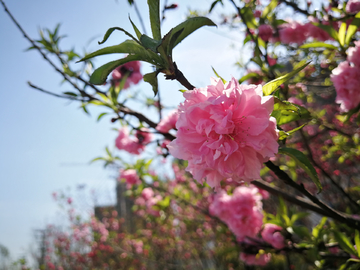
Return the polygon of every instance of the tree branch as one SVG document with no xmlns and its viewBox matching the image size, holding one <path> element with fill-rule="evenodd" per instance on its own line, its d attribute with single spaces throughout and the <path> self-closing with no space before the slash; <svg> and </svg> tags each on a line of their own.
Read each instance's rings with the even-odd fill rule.
<svg viewBox="0 0 360 270">
<path fill-rule="evenodd" d="M 332 208 L 324 203 L 319 199 L 313 195 L 301 184 L 300 185 L 295 182 L 289 177 L 287 173 L 282 170 L 277 166 L 270 161 L 264 163 L 269 169 L 275 173 L 278 177 L 280 179 L 286 184 L 292 187 L 310 199 L 313 203 L 317 205 L 327 212 L 327 216 L 333 218 L 333 219 L 346 224 L 351 228 L 360 229 L 360 221 L 352 218 L 348 215 L 337 211 Z"/>
</svg>

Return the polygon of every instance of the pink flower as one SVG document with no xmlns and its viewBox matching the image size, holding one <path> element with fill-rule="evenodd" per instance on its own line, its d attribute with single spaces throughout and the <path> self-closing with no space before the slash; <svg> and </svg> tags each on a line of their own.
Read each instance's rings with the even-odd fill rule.
<svg viewBox="0 0 360 270">
<path fill-rule="evenodd" d="M 71 200 L 73 199 L 69 197 L 67 200 L 67 203 L 70 204 L 71 204 L 73 200 Z"/>
<path fill-rule="evenodd" d="M 266 224 L 265 224 L 264 228 L 261 233 L 262 238 L 267 242 L 277 249 L 281 249 L 285 247 L 285 240 L 284 236 L 279 232 L 282 231 L 282 227 L 276 225 L 274 224 L 268 223 Z"/>
<path fill-rule="evenodd" d="M 149 187 L 148 188 L 144 188 L 141 194 L 142 196 L 145 200 L 149 200 L 150 198 L 154 196 L 154 194 L 153 190 Z"/>
<path fill-rule="evenodd" d="M 259 26 L 259 30 L 258 34 L 261 39 L 266 42 L 272 37 L 273 33 L 273 29 L 270 25 L 266 25 L 264 24 Z"/>
<path fill-rule="evenodd" d="M 235 189 L 232 195 L 228 195 L 225 191 L 221 190 L 218 194 L 215 195 L 214 200 L 210 205 L 209 208 L 210 213 L 218 217 L 227 224 L 229 228 L 235 235 L 238 241 L 243 241 L 247 237 L 255 237 L 262 227 L 262 218 L 263 220 L 261 197 L 257 188 L 241 186 Z"/>
<path fill-rule="evenodd" d="M 345 8 L 347 13 L 352 13 L 350 14 L 356 13 L 360 11 L 360 0 L 349 0 L 347 3 L 346 8 Z"/>
<path fill-rule="evenodd" d="M 359 90 L 360 76 L 360 67 L 354 66 L 350 66 L 349 62 L 345 61 L 341 63 L 340 62 L 339 66 L 332 71 L 331 79 L 334 84 L 335 89 L 337 93 L 336 102 L 340 104 L 340 109 L 346 112 L 356 107 L 360 102 L 360 94 Z"/>
<path fill-rule="evenodd" d="M 304 105 L 302 101 L 302 100 L 299 99 L 295 97 L 291 97 L 287 99 L 289 100 L 288 101 L 297 105 L 302 106 Z"/>
<path fill-rule="evenodd" d="M 272 66 L 276 64 L 277 63 L 277 59 L 275 59 L 271 57 L 268 55 L 267 58 L 267 60 L 269 64 L 269 66 Z"/>
<path fill-rule="evenodd" d="M 280 42 L 284 44 L 288 44 L 292 43 L 301 44 L 306 40 L 307 36 L 307 29 L 306 25 L 303 24 L 298 22 L 289 21 L 289 23 L 282 25 L 280 31 L 279 29 L 279 34 Z"/>
<path fill-rule="evenodd" d="M 176 122 L 178 119 L 178 114 L 177 110 L 173 110 L 175 111 L 170 112 L 168 116 L 160 121 L 161 122 L 157 125 L 156 130 L 161 131 L 159 132 L 166 133 L 170 131 L 170 130 L 175 128 L 176 124 Z"/>
<path fill-rule="evenodd" d="M 119 130 L 119 134 L 115 142 L 116 147 L 121 150 L 124 150 L 132 154 L 139 154 L 144 150 L 146 145 L 152 140 L 152 135 L 147 129 L 137 130 L 135 136 L 136 137 L 130 137 L 127 127 L 126 126 Z"/>
<path fill-rule="evenodd" d="M 319 22 L 317 19 L 312 16 L 309 16 L 309 23 L 305 24 L 306 29 L 307 33 L 308 36 L 312 37 L 317 40 L 322 41 L 330 40 L 332 39 L 330 35 L 324 30 L 311 23 L 315 22 Z M 325 21 L 322 21 L 321 24 L 328 25 L 329 25 L 329 22 Z"/>
<path fill-rule="evenodd" d="M 269 262 L 271 258 L 271 254 L 270 253 L 264 254 L 254 254 L 240 253 L 240 260 L 244 261 L 247 265 L 253 265 L 264 266 Z"/>
<path fill-rule="evenodd" d="M 274 156 L 278 150 L 276 120 L 270 116 L 273 109 L 273 96 L 263 97 L 261 86 L 249 85 L 240 85 L 233 77 L 225 86 L 220 79 L 212 79 L 212 85 L 184 92 L 185 102 L 179 105 L 179 118 L 176 125 L 178 130 L 176 139 L 168 145 L 170 153 L 177 158 L 188 160 L 188 166 L 186 170 L 192 173 L 194 178 L 201 183 L 206 179 L 209 186 L 219 189 L 221 181 L 231 177 L 235 181 L 250 181 L 260 178 L 260 171 L 263 162 Z"/>
<path fill-rule="evenodd" d="M 347 54 L 347 60 L 352 63 L 359 68 L 360 68 L 360 41 L 355 41 L 355 47 L 352 47 L 348 49 Z"/>
<path fill-rule="evenodd" d="M 126 182 L 126 183 L 131 185 L 140 184 L 141 182 L 141 181 L 138 176 L 136 170 L 132 169 L 124 170 L 125 169 L 120 169 L 120 173 L 119 180 L 123 180 L 123 178 Z"/>
<path fill-rule="evenodd" d="M 122 79 L 126 78 L 126 81 L 124 85 L 123 89 L 126 89 L 130 87 L 130 84 L 138 84 L 139 82 L 143 77 L 141 73 L 140 72 L 140 65 L 141 65 L 139 61 L 133 61 L 124 64 L 118 67 L 113 71 L 112 75 L 113 81 L 114 81 L 116 85 L 118 85 Z M 125 77 L 128 76 L 127 78 Z"/>
</svg>

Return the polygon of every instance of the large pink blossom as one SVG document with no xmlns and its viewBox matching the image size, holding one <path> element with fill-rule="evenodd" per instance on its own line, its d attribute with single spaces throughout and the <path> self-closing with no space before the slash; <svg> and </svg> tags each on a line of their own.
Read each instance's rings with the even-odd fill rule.
<svg viewBox="0 0 360 270">
<path fill-rule="evenodd" d="M 262 218 L 263 220 L 261 197 L 257 188 L 241 186 L 235 189 L 232 195 L 228 195 L 225 191 L 222 190 L 214 196 L 214 199 L 209 208 L 210 213 L 218 217 L 227 224 L 229 228 L 235 235 L 238 241 L 243 241 L 247 237 L 256 237 L 262 226 Z"/>
<path fill-rule="evenodd" d="M 179 105 L 179 118 L 176 125 L 178 130 L 176 139 L 168 145 L 171 155 L 181 159 L 188 160 L 188 166 L 186 170 L 190 172 L 197 181 L 202 182 L 206 179 L 207 183 L 212 187 L 219 188 L 221 181 L 231 177 L 235 181 L 250 181 L 260 178 L 260 171 L 263 162 L 274 156 L 278 150 L 276 120 L 270 116 L 273 109 L 273 96 L 263 97 L 261 86 L 251 85 L 240 85 L 233 77 L 230 82 L 225 84 L 219 79 L 212 79 L 212 85 L 184 92 L 185 102 Z"/>
<path fill-rule="evenodd" d="M 161 122 L 157 125 L 156 130 L 165 133 L 169 132 L 170 130 L 175 128 L 176 127 L 176 123 L 178 119 L 178 114 L 177 110 L 173 110 L 175 111 L 170 112 L 168 116 L 160 121 Z"/>
<path fill-rule="evenodd" d="M 282 227 L 279 226 L 274 224 L 268 223 L 264 225 L 264 228 L 261 233 L 262 238 L 267 242 L 277 249 L 281 249 L 285 247 L 285 240 L 284 236 L 279 232 L 282 231 Z"/>
<path fill-rule="evenodd" d="M 341 63 L 332 72 L 331 79 L 334 84 L 335 89 L 337 93 L 336 102 L 340 104 L 340 109 L 345 112 L 350 110 L 354 108 L 360 104 L 360 92 L 359 88 L 360 80 L 360 67 L 350 65 L 350 62 L 345 61 Z"/>
<path fill-rule="evenodd" d="M 120 173 L 119 180 L 125 180 L 127 184 L 131 185 L 140 184 L 141 182 L 137 174 L 136 170 L 132 169 L 124 170 L 125 169 L 120 169 Z"/>
<path fill-rule="evenodd" d="M 360 11 L 360 0 L 349 0 L 346 5 L 346 8 L 345 9 L 347 13 L 352 13 L 350 14 L 356 13 Z"/>
<path fill-rule="evenodd" d="M 146 145 L 152 140 L 152 135 L 148 130 L 144 128 L 140 130 L 137 130 L 135 136 L 131 137 L 128 130 L 126 126 L 119 130 L 119 134 L 115 142 L 116 147 L 121 150 L 124 150 L 132 154 L 139 154 L 144 150 Z"/>
<path fill-rule="evenodd" d="M 141 63 L 138 61 L 133 61 L 124 64 L 118 67 L 113 71 L 112 76 L 113 80 L 117 86 L 120 82 L 120 81 L 126 78 L 126 81 L 124 85 L 123 89 L 126 89 L 130 87 L 130 84 L 138 84 L 143 77 L 141 73 L 140 74 L 140 69 Z"/>
</svg>

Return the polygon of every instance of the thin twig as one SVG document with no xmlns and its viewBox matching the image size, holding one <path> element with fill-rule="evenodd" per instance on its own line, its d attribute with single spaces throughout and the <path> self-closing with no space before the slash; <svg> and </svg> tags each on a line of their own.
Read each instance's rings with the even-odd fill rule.
<svg viewBox="0 0 360 270">
<path fill-rule="evenodd" d="M 6 12 L 17 27 L 27 40 L 32 44 L 34 48 L 38 50 L 39 52 L 43 57 L 57 72 L 61 74 L 66 81 L 67 81 L 84 96 L 86 96 L 90 98 L 92 98 L 92 96 L 87 93 L 81 89 L 80 89 L 78 85 L 77 85 L 62 71 L 52 62 L 42 50 L 28 35 L 13 16 L 8 9 L 3 0 L 0 0 L 0 1 L 4 8 L 5 12 Z"/>
<path fill-rule="evenodd" d="M 135 11 L 137 15 L 144 33 L 146 36 L 147 34 L 146 28 L 144 23 L 140 12 L 137 6 L 136 1 L 133 1 L 132 3 L 135 9 Z"/>
<path fill-rule="evenodd" d="M 86 99 L 79 99 L 78 97 L 67 95 L 61 95 L 45 90 L 44 89 L 32 84 L 29 80 L 28 83 L 28 84 L 30 87 L 40 91 L 41 92 L 54 96 L 59 98 L 63 98 L 69 100 L 73 100 L 83 102 L 90 102 L 88 101 L 93 100 L 96 98 L 90 99 L 91 98 L 84 100 Z"/>
</svg>

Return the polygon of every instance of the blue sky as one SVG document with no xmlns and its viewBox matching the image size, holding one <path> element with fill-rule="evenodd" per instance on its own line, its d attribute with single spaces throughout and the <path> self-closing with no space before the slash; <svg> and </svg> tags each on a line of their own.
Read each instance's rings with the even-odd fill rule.
<svg viewBox="0 0 360 270">
<path fill-rule="evenodd" d="M 74 194 L 75 204 L 84 209 L 92 205 L 94 200 L 90 195 L 91 190 L 95 190 L 98 203 L 102 204 L 114 201 L 114 171 L 104 170 L 100 164 L 89 165 L 90 160 L 103 154 L 105 146 L 112 148 L 117 134 L 110 129 L 120 127 L 110 122 L 108 117 L 96 123 L 97 110 L 90 108 L 91 117 L 84 114 L 79 108 L 79 104 L 55 98 L 33 90 L 27 85 L 27 81 L 53 92 L 59 93 L 72 90 L 68 84 L 60 84 L 62 78 L 42 58 L 36 50 L 24 52 L 30 45 L 0 6 L 0 50 L 1 54 L 0 69 L 1 84 L 0 89 L 0 150 L 0 243 L 9 248 L 13 258 L 17 258 L 23 254 L 29 254 L 30 244 L 33 240 L 33 230 L 43 228 L 46 224 L 59 222 L 60 210 L 51 197 L 52 192 L 70 188 Z M 35 0 L 29 1 L 9 0 L 5 2 L 14 16 L 32 38 L 36 39 L 40 28 L 54 29 L 57 23 L 61 23 L 60 33 L 68 36 L 61 43 L 62 48 L 67 49 L 74 47 L 80 54 L 86 46 L 86 51 L 93 51 L 99 48 L 97 42 L 109 27 L 118 26 L 131 30 L 128 20 L 128 14 L 140 28 L 135 11 L 130 8 L 125 0 L 100 0 L 55 1 Z M 200 87 L 209 84 L 209 78 L 213 75 L 211 65 L 227 80 L 232 75 L 238 77 L 240 72 L 234 65 L 240 56 L 241 34 L 216 27 L 209 29 L 200 29 L 174 49 L 174 59 L 179 67 L 192 84 Z M 163 26 L 167 30 L 184 20 L 189 4 L 193 8 L 208 8 L 212 1 L 208 0 L 195 1 L 178 1 L 179 7 L 176 11 L 170 11 Z M 176 105 L 182 100 L 181 93 L 177 90 L 185 88 L 175 81 L 165 81 L 160 75 L 159 80 L 163 98 L 167 105 Z M 113 45 L 127 39 L 120 33 L 115 33 L 105 45 Z M 151 96 L 151 87 L 144 82 L 135 87 L 142 90 L 144 95 Z M 148 21 L 145 0 L 138 1 L 145 23 Z M 115 59 L 103 57 L 94 63 L 99 65 L 105 61 Z M 77 185 L 86 185 L 85 190 L 76 190 Z M 142 71 L 150 71 L 151 67 L 143 66 Z"/>
</svg>

